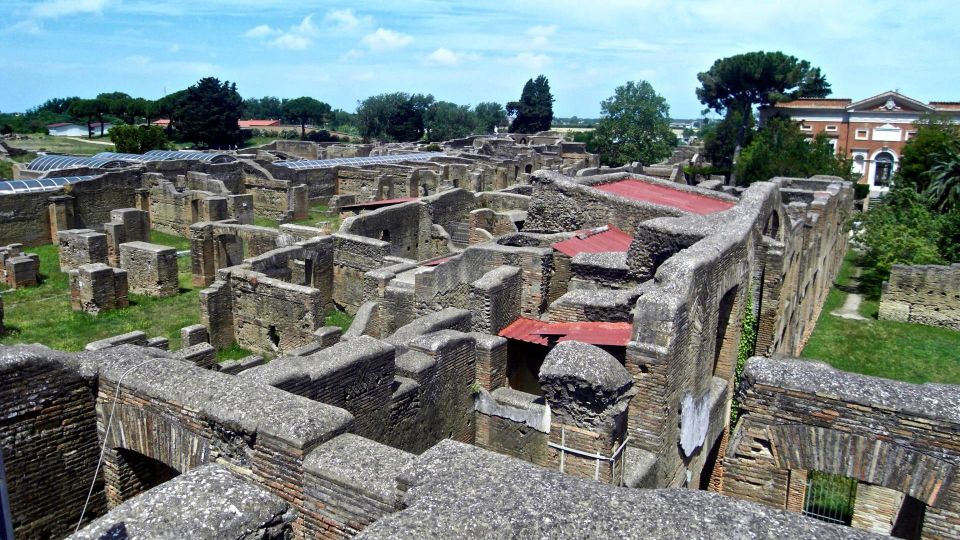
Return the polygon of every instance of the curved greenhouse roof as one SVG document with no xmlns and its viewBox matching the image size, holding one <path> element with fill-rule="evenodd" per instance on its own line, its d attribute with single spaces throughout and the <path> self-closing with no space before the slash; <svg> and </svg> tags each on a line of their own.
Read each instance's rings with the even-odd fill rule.
<svg viewBox="0 0 960 540">
<path fill-rule="evenodd" d="M 179 151 L 157 150 L 152 150 L 145 153 L 141 156 L 141 161 L 161 161 L 184 160 L 192 160 L 212 163 L 216 164 L 225 163 L 236 161 L 235 157 L 227 154 L 215 153 L 210 153 L 195 151 Z"/>
<path fill-rule="evenodd" d="M 96 177 L 94 176 L 73 176 L 71 177 L 48 178 L 36 179 L 14 180 L 0 180 L 0 195 L 34 192 L 51 191 L 57 190 L 66 185 L 86 181 Z"/>
<path fill-rule="evenodd" d="M 400 154 L 378 156 L 345 158 L 337 158 L 322 160 L 295 160 L 274 162 L 273 165 L 294 169 L 315 169 L 328 168 L 338 166 L 362 166 L 366 165 L 398 163 L 408 161 L 426 161 L 438 157 L 442 157 L 446 155 L 442 152 L 422 152 L 418 153 Z"/>
<path fill-rule="evenodd" d="M 26 167 L 27 170 L 40 172 L 79 167 L 100 168 L 98 169 L 120 168 L 132 165 L 136 163 L 135 161 L 121 159 L 78 156 L 58 155 L 41 155 L 30 162 Z"/>
</svg>

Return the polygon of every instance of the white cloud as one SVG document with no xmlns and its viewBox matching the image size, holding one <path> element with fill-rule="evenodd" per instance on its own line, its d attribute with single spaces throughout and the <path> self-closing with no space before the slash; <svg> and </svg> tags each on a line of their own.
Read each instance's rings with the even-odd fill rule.
<svg viewBox="0 0 960 540">
<path fill-rule="evenodd" d="M 182 47 L 181 45 L 177 43 L 173 43 L 167 48 L 168 52 L 173 53 L 177 53 L 181 51 Z"/>
<path fill-rule="evenodd" d="M 556 33 L 557 27 L 556 25 L 538 25 L 528 29 L 526 33 L 530 40 L 529 45 L 535 48 L 543 48 L 549 46 L 551 37 Z"/>
<path fill-rule="evenodd" d="M 426 57 L 427 62 L 429 63 L 448 66 L 454 66 L 459 64 L 461 60 L 460 56 L 456 53 L 446 48 L 438 48 Z"/>
<path fill-rule="evenodd" d="M 37 5 L 31 10 L 31 14 L 36 17 L 43 18 L 52 18 L 70 15 L 89 13 L 100 13 L 104 7 L 108 4 L 108 0 L 48 0 Z"/>
<path fill-rule="evenodd" d="M 314 37 L 318 36 L 320 32 L 312 21 L 313 13 L 303 18 L 300 23 L 292 26 L 285 31 L 263 24 L 253 27 L 243 34 L 243 37 L 255 39 L 266 39 L 265 44 L 271 47 L 290 50 L 303 50 L 312 46 Z"/>
<path fill-rule="evenodd" d="M 361 43 L 365 45 L 372 51 L 378 52 L 401 48 L 413 42 L 413 37 L 408 35 L 397 32 L 387 29 L 381 27 L 361 39 Z"/>
<path fill-rule="evenodd" d="M 37 22 L 27 19 L 29 20 L 24 20 L 3 28 L 3 32 L 8 33 L 21 33 L 33 35 L 39 35 L 43 33 L 43 29 Z"/>
<path fill-rule="evenodd" d="M 309 48 L 312 44 L 312 40 L 308 37 L 289 33 L 285 33 L 270 41 L 269 45 L 273 47 L 290 50 L 303 50 Z"/>
<path fill-rule="evenodd" d="M 324 23 L 342 31 L 354 31 L 361 27 L 370 26 L 373 24 L 373 18 L 369 16 L 357 16 L 352 9 L 344 9 L 340 10 L 332 10 L 328 12 L 324 18 Z"/>
<path fill-rule="evenodd" d="M 265 24 L 263 24 L 252 28 L 243 34 L 244 37 L 251 38 L 258 38 L 267 36 L 272 35 L 278 31 Z"/>
<path fill-rule="evenodd" d="M 507 59 L 508 63 L 516 65 L 526 69 L 536 71 L 541 70 L 549 64 L 553 60 L 550 56 L 543 54 L 528 53 L 524 52 L 516 55 Z"/>
</svg>

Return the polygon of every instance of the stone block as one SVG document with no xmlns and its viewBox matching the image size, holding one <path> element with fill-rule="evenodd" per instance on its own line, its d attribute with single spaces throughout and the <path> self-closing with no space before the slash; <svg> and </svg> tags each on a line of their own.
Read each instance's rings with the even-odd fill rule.
<svg viewBox="0 0 960 540">
<path fill-rule="evenodd" d="M 70 229 L 57 232 L 57 236 L 59 247 L 60 267 L 61 271 L 66 272 L 85 264 L 101 263 L 105 264 L 109 262 L 107 235 L 88 229 Z"/>
<path fill-rule="evenodd" d="M 121 269 L 116 269 L 101 263 L 95 263 L 81 266 L 68 272 L 70 285 L 71 305 L 75 311 L 81 311 L 96 315 L 103 311 L 127 307 L 129 305 L 127 293 L 127 272 Z"/>
<path fill-rule="evenodd" d="M 175 296 L 179 291 L 179 286 L 176 248 L 142 242 L 130 242 L 120 245 L 121 257 L 121 267 L 127 271 L 130 291 L 136 294 L 160 297 Z"/>
<path fill-rule="evenodd" d="M 206 327 L 200 324 L 183 327 L 180 332 L 182 345 L 184 348 L 203 343 L 209 343 L 210 339 L 209 333 Z"/>
<path fill-rule="evenodd" d="M 11 288 L 17 288 L 29 286 L 36 286 L 39 282 L 39 257 L 34 254 L 28 255 L 20 255 L 7 259 L 4 270 L 6 285 Z"/>
<path fill-rule="evenodd" d="M 148 212 L 133 208 L 126 208 L 112 210 L 110 216 L 112 224 L 121 224 L 126 232 L 126 241 L 132 242 L 137 241 L 149 242 L 150 238 L 149 216 Z"/>
</svg>

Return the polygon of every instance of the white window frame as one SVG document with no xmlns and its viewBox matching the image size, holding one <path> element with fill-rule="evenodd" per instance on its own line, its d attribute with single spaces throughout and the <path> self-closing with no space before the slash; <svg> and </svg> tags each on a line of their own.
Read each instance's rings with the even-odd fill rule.
<svg viewBox="0 0 960 540">
<path fill-rule="evenodd" d="M 828 125 L 825 127 L 825 131 L 830 132 L 837 132 L 838 130 L 838 126 L 836 125 Z"/>
<path fill-rule="evenodd" d="M 800 125 L 800 130 L 803 131 L 812 131 L 813 129 L 813 127 L 811 125 L 802 123 Z"/>
<path fill-rule="evenodd" d="M 855 134 L 855 140 L 868 140 L 869 134 L 869 129 L 856 129 Z"/>
<path fill-rule="evenodd" d="M 905 132 L 904 141 L 908 141 L 915 137 L 917 133 L 916 129 L 911 131 L 907 131 Z"/>
</svg>

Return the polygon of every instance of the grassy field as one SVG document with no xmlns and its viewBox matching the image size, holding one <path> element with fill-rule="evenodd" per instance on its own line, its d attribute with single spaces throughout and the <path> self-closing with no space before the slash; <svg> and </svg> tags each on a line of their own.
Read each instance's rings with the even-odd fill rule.
<svg viewBox="0 0 960 540">
<path fill-rule="evenodd" d="M 180 327 L 199 323 L 200 316 L 198 290 L 191 285 L 190 258 L 184 257 L 178 260 L 181 293 L 174 297 L 156 298 L 131 294 L 129 308 L 105 312 L 96 316 L 73 311 L 70 305 L 68 275 L 59 270 L 58 250 L 54 244 L 27 249 L 40 256 L 43 283 L 38 287 L 24 288 L 4 294 L 5 324 L 9 332 L 0 339 L 0 344 L 25 343 L 39 343 L 55 348 L 70 351 L 80 351 L 89 342 L 136 330 L 144 330 L 149 337 L 161 336 L 169 338 L 171 349 L 180 348 Z M 150 242 L 176 247 L 179 251 L 188 248 L 189 242 L 185 239 L 153 231 Z"/>
<path fill-rule="evenodd" d="M 844 319 L 830 314 L 844 304 L 848 292 L 856 292 L 857 284 L 853 277 L 856 266 L 855 254 L 851 251 L 847 256 L 827 299 L 815 330 L 802 353 L 802 357 L 822 360 L 841 370 L 917 383 L 934 382 L 960 384 L 960 332 L 928 326 L 877 319 L 879 302 L 863 299 L 858 312 L 868 320 L 861 321 Z"/>
<path fill-rule="evenodd" d="M 315 205 L 310 208 L 308 218 L 292 222 L 293 224 L 311 226 L 315 226 L 318 222 L 323 221 L 330 222 L 331 231 L 338 231 L 340 224 L 339 213 L 330 210 L 326 205 Z M 274 228 L 278 228 L 279 224 L 277 220 L 260 217 L 255 217 L 254 222 L 255 225 Z"/>
<path fill-rule="evenodd" d="M 7 144 L 12 147 L 18 148 L 32 152 L 44 151 L 64 154 L 91 155 L 102 152 L 115 150 L 108 137 L 101 138 L 96 137 L 90 143 L 80 139 L 37 134 L 30 134 L 28 140 L 8 140 Z"/>
</svg>

